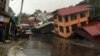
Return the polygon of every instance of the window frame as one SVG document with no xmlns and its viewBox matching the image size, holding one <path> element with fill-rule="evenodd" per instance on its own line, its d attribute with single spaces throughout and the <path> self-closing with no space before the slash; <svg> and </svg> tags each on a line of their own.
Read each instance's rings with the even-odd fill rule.
<svg viewBox="0 0 100 56">
<path fill-rule="evenodd" d="M 80 18 L 82 18 L 86 17 L 86 11 L 82 11 L 84 12 L 80 12 Z"/>
<path fill-rule="evenodd" d="M 64 21 L 62 19 L 62 16 L 60 15 L 58 15 L 58 21 L 60 22 Z"/>
<path fill-rule="evenodd" d="M 76 13 L 72 14 L 71 13 L 70 17 L 72 21 L 77 19 L 77 17 Z"/>
<path fill-rule="evenodd" d="M 77 24 L 73 24 L 72 27 L 72 31 L 73 31 L 79 26 Z"/>
<path fill-rule="evenodd" d="M 66 32 L 69 33 L 70 31 L 69 26 L 66 26 Z"/>
<path fill-rule="evenodd" d="M 59 28 L 60 32 L 64 33 L 64 27 L 63 26 L 59 26 Z"/>
</svg>

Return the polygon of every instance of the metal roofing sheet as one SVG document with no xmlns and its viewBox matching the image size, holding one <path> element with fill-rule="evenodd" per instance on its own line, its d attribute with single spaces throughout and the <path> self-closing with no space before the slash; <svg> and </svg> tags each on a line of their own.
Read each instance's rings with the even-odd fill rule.
<svg viewBox="0 0 100 56">
<path fill-rule="evenodd" d="M 100 23 L 94 23 L 94 24 L 83 27 L 83 29 L 89 33 L 90 35 L 95 36 L 100 35 Z"/>
<path fill-rule="evenodd" d="M 88 27 L 84 27 L 84 28 L 87 32 L 93 36 L 98 35 L 100 35 L 100 30 L 95 26 L 90 26 Z"/>
</svg>

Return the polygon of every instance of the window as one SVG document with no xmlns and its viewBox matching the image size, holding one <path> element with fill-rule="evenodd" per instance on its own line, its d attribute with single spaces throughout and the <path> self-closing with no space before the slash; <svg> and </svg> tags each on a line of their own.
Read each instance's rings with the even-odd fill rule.
<svg viewBox="0 0 100 56">
<path fill-rule="evenodd" d="M 70 32 L 68 25 L 66 28 L 66 32 L 69 33 L 69 30 Z"/>
<path fill-rule="evenodd" d="M 55 24 L 55 27 L 58 28 L 58 26 L 59 25 Z"/>
<path fill-rule="evenodd" d="M 59 21 L 62 22 L 62 16 L 59 15 L 58 18 Z"/>
<path fill-rule="evenodd" d="M 72 31 L 73 31 L 77 28 L 77 24 L 73 24 L 75 25 L 72 25 Z"/>
<path fill-rule="evenodd" d="M 82 18 L 86 16 L 86 13 L 85 12 L 81 12 L 80 14 L 80 18 Z"/>
<path fill-rule="evenodd" d="M 60 32 L 64 32 L 64 30 L 62 26 L 60 26 Z"/>
<path fill-rule="evenodd" d="M 0 0 L 0 10 L 4 11 L 5 7 L 5 2 L 6 4 L 5 0 Z"/>
<path fill-rule="evenodd" d="M 85 26 L 86 24 L 85 20 L 84 22 L 81 23 L 81 26 Z"/>
<path fill-rule="evenodd" d="M 76 14 L 71 14 L 71 20 L 76 20 L 77 16 L 76 18 Z"/>
<path fill-rule="evenodd" d="M 54 19 L 57 19 L 57 15 L 54 15 Z"/>
<path fill-rule="evenodd" d="M 65 22 L 68 22 L 68 16 L 66 16 L 68 15 L 64 16 L 65 20 Z"/>
</svg>

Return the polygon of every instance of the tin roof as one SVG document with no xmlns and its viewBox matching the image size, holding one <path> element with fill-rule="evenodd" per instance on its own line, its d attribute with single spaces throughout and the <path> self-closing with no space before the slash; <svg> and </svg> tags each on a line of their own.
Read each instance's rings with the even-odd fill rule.
<svg viewBox="0 0 100 56">
<path fill-rule="evenodd" d="M 100 35 L 100 22 L 97 22 L 93 23 L 93 24 L 82 27 L 85 31 L 86 31 L 92 36 L 96 36 Z"/>
<path fill-rule="evenodd" d="M 92 41 L 94 43 L 98 44 L 99 43 L 100 45 L 100 21 L 96 22 L 98 21 L 96 21 L 89 24 L 89 25 L 77 28 L 77 29 L 74 33 L 78 34 L 75 36 L 79 35 L 80 37 L 78 38 L 82 38 Z"/>
<path fill-rule="evenodd" d="M 58 9 L 56 10 L 57 14 L 62 15 L 67 15 L 80 12 L 84 11 L 89 10 L 89 6 L 91 5 L 81 5 L 79 6 L 73 6 L 66 8 Z"/>
</svg>

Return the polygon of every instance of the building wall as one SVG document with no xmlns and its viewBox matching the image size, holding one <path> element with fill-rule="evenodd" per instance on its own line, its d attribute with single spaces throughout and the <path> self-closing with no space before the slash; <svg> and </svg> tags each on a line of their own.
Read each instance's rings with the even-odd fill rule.
<svg viewBox="0 0 100 56">
<path fill-rule="evenodd" d="M 5 11 L 8 12 L 9 8 L 9 2 L 11 1 L 7 0 L 6 0 Z"/>
<path fill-rule="evenodd" d="M 9 0 L 0 0 L 0 11 L 7 12 L 8 12 L 9 6 Z"/>
<path fill-rule="evenodd" d="M 66 38 L 73 32 L 72 29 L 72 24 L 73 26 L 76 25 L 79 27 L 82 26 L 86 23 L 87 25 L 89 22 L 88 23 L 89 11 L 84 11 L 85 13 L 85 17 L 81 18 L 80 17 L 80 13 L 75 13 L 76 17 L 76 19 L 75 20 L 71 20 L 71 16 L 69 14 L 68 19 L 68 21 L 66 23 L 65 18 L 63 15 L 61 19 L 62 19 L 62 22 L 59 22 L 58 17 L 58 14 L 56 18 L 54 18 L 54 22 L 55 26 L 58 25 L 58 27 L 55 27 L 55 33 L 61 36 Z M 63 28 L 63 32 L 60 31 L 60 26 L 64 27 Z M 67 30 L 69 26 L 69 32 L 67 34 L 66 28 L 67 26 Z"/>
<path fill-rule="evenodd" d="M 4 11 L 5 10 L 5 6 L 6 0 L 0 0 L 0 11 Z"/>
</svg>

